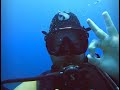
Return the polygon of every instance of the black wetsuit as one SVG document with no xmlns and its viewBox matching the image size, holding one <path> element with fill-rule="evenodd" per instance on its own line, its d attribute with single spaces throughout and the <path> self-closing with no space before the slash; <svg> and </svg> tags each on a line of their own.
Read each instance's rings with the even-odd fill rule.
<svg viewBox="0 0 120 90">
<path fill-rule="evenodd" d="M 52 77 L 50 78 L 45 78 L 40 81 L 37 81 L 38 89 L 39 90 L 53 90 L 57 89 L 62 90 L 117 90 L 116 88 L 118 87 L 112 82 L 109 79 L 104 73 L 104 72 L 95 66 L 90 64 L 91 63 L 86 62 L 80 65 L 78 66 L 80 66 L 80 70 L 78 71 L 80 71 L 79 75 L 75 75 L 71 76 L 72 75 L 64 76 L 64 75 Z M 49 73 L 55 72 L 58 70 L 54 68 L 49 71 L 43 73 L 43 75 L 45 75 Z M 53 70 L 54 69 L 56 70 Z M 73 79 L 74 78 L 76 79 Z"/>
</svg>

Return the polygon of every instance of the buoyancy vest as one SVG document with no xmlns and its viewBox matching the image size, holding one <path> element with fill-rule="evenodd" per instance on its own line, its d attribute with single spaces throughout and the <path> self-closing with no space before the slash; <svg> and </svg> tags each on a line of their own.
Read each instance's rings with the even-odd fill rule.
<svg viewBox="0 0 120 90">
<path fill-rule="evenodd" d="M 111 80 L 108 74 L 107 76 L 106 73 L 105 73 L 101 70 L 95 66 L 87 62 L 80 65 L 79 73 L 80 71 L 79 75 L 72 75 L 64 76 L 66 75 L 57 76 L 50 78 L 46 78 L 42 79 L 39 81 L 37 81 L 37 88 L 38 86 L 37 90 L 118 90 L 118 88 L 116 84 L 115 85 L 114 81 L 111 81 Z M 54 68 L 52 68 L 56 70 L 52 70 L 42 73 L 44 74 L 41 75 L 44 75 L 55 72 L 57 70 Z"/>
</svg>

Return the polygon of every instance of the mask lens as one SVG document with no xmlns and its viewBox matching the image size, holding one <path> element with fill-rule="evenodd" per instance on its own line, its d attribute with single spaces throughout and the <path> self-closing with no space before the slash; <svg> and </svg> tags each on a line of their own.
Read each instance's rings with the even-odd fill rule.
<svg viewBox="0 0 120 90">
<path fill-rule="evenodd" d="M 71 48 L 69 52 L 73 54 L 80 54 L 82 50 L 80 49 L 84 46 L 87 46 L 85 45 L 81 45 L 86 43 L 87 45 L 87 41 L 86 41 L 88 37 L 87 38 L 87 33 L 85 31 L 81 30 L 56 30 L 58 31 L 50 32 L 47 36 L 46 41 L 46 45 L 49 53 L 53 55 L 63 55 L 67 52 L 64 50 L 61 51 L 61 48 L 64 49 L 68 50 L 65 48 Z M 64 41 L 65 37 L 69 39 L 65 41 L 65 39 Z M 69 44 L 67 45 L 67 47 L 65 43 Z"/>
</svg>

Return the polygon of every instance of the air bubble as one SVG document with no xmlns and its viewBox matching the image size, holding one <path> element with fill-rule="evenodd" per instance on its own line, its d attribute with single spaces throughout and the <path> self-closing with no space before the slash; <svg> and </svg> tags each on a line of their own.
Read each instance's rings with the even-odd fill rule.
<svg viewBox="0 0 120 90">
<path fill-rule="evenodd" d="M 90 6 L 90 4 L 87 5 Z"/>
</svg>

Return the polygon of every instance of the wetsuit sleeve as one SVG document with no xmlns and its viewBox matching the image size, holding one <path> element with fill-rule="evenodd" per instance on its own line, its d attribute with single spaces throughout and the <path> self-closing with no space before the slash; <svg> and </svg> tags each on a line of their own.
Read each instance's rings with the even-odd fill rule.
<svg viewBox="0 0 120 90">
<path fill-rule="evenodd" d="M 24 82 L 22 83 L 13 90 L 37 90 L 37 86 L 36 81 L 31 81 L 27 82 Z"/>
</svg>

